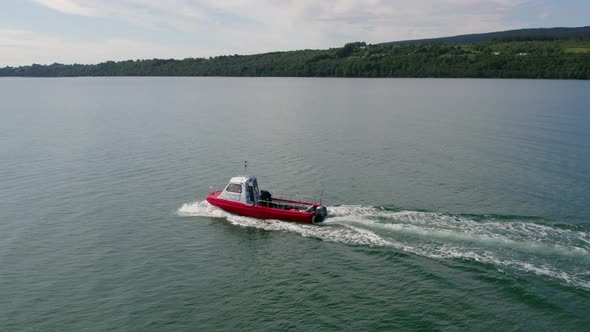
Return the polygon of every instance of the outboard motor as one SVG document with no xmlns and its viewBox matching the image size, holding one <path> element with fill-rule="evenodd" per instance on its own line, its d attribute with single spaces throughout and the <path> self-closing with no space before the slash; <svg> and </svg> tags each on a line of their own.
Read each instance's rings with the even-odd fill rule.
<svg viewBox="0 0 590 332">
<path fill-rule="evenodd" d="M 312 221 L 315 225 L 324 221 L 328 214 L 327 210 L 325 206 L 318 206 L 315 211 L 315 214 Z"/>
</svg>

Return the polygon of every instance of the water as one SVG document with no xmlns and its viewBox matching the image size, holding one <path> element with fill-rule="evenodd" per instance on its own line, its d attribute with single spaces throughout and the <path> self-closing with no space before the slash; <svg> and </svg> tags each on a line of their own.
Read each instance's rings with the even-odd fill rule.
<svg viewBox="0 0 590 332">
<path fill-rule="evenodd" d="M 452 330 L 589 330 L 590 326 L 590 133 L 590 81 L 375 79 L 215 78 L 121 78 L 13 79 L 0 80 L 0 330 L 102 331 L 107 330 Z M 205 194 L 242 172 L 243 160 L 248 160 L 263 189 L 297 198 L 319 200 L 321 191 L 330 216 L 322 227 L 232 216 L 205 203 Z"/>
</svg>

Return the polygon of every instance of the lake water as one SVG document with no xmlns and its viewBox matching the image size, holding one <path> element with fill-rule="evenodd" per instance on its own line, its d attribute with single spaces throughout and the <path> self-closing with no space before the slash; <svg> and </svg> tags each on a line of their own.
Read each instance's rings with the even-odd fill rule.
<svg viewBox="0 0 590 332">
<path fill-rule="evenodd" d="M 533 330 L 590 330 L 590 81 L 396 79 L 202 78 L 116 78 L 16 79 L 0 79 L 0 331 L 209 330 Z M 215 209 L 204 201 L 206 194 L 243 172 L 243 160 L 249 160 L 248 172 L 258 175 L 262 189 L 300 199 L 324 200 L 330 217 L 320 226 L 236 217 Z"/>
</svg>

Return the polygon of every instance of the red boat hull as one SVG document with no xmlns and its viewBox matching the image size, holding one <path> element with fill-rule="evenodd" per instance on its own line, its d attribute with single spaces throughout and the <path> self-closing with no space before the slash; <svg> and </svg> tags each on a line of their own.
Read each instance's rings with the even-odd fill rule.
<svg viewBox="0 0 590 332">
<path fill-rule="evenodd" d="M 222 191 L 218 191 L 209 194 L 206 199 L 209 203 L 226 211 L 238 215 L 263 219 L 272 219 L 295 222 L 306 223 L 312 223 L 315 215 L 315 211 L 307 212 L 293 210 L 295 209 L 287 210 L 255 205 L 248 205 L 241 203 L 218 198 Z M 319 204 L 305 202 L 287 201 L 294 203 L 302 203 L 319 207 Z"/>
</svg>

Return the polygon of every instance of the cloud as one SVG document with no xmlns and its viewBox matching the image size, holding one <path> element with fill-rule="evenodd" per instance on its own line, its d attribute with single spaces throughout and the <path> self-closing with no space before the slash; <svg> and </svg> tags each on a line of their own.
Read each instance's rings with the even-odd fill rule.
<svg viewBox="0 0 590 332">
<path fill-rule="evenodd" d="M 259 38 L 263 30 L 263 41 L 268 40 L 269 45 L 274 45 L 275 49 L 310 48 L 320 48 L 340 46 L 349 41 L 366 41 L 372 43 L 404 39 L 434 37 L 508 29 L 521 26 L 506 23 L 504 19 L 521 1 L 493 0 L 489 1 L 477 0 L 441 0 L 437 1 L 415 0 L 342 0 L 325 1 L 305 0 L 283 0 L 278 6 L 276 1 L 268 0 L 250 1 L 242 0 L 237 3 L 212 0 L 199 1 L 211 8 L 243 17 L 259 24 L 248 29 Z M 254 38 L 246 36 L 245 42 L 252 42 Z"/>
<path fill-rule="evenodd" d="M 197 2 L 184 0 L 169 0 L 165 1 L 151 0 L 35 0 L 31 0 L 36 3 L 52 10 L 71 15 L 99 17 L 102 18 L 110 18 L 126 22 L 138 26 L 155 28 L 170 27 L 182 30 L 192 31 L 187 27 L 191 25 L 195 26 L 198 23 L 203 23 L 207 21 L 207 15 L 200 10 Z"/>
<path fill-rule="evenodd" d="M 84 1 L 68 0 L 32 0 L 39 4 L 47 7 L 53 10 L 69 14 L 85 16 L 98 16 L 98 11 L 93 7 L 89 7 L 84 4 Z"/>
<path fill-rule="evenodd" d="M 377 41 L 388 41 L 394 38 L 404 38 L 409 31 L 413 37 L 433 37 L 432 32 L 440 36 L 459 33 L 482 32 L 502 27 L 508 27 L 503 19 L 508 12 L 523 1 L 519 0 L 337 0 L 326 1 L 306 0 L 237 0 L 231 1 L 213 0 L 33 0 L 39 4 L 60 12 L 77 15 L 108 17 L 136 25 L 154 28 L 170 28 L 185 32 L 237 32 L 254 29 L 257 34 L 248 39 L 257 39 L 259 34 L 275 35 L 277 32 L 285 34 L 283 39 L 293 39 L 299 33 L 308 38 L 312 32 L 319 37 L 319 42 L 338 35 Z"/>
</svg>

